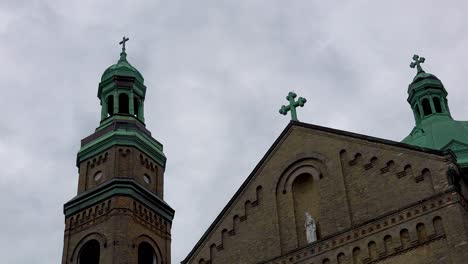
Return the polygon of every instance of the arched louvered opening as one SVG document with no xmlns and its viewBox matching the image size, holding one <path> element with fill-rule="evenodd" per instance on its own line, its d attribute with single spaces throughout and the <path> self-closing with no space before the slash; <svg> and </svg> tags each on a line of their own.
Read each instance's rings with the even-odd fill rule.
<svg viewBox="0 0 468 264">
<path fill-rule="evenodd" d="M 138 250 L 138 264 L 157 264 L 157 258 L 155 252 L 153 248 L 150 244 L 146 242 L 143 242 L 139 245 Z"/>
<path fill-rule="evenodd" d="M 436 113 L 442 113 L 442 109 L 440 99 L 438 97 L 434 97 L 433 100 L 434 106 Z"/>
<path fill-rule="evenodd" d="M 112 116 L 114 113 L 114 99 L 113 95 L 108 95 L 106 101 L 107 99 L 107 110 L 108 116 Z"/>
<path fill-rule="evenodd" d="M 79 264 L 99 264 L 100 254 L 100 245 L 98 241 L 96 240 L 91 240 L 84 244 L 79 254 L 78 261 Z"/>
<path fill-rule="evenodd" d="M 426 98 L 425 98 L 422 100 L 422 104 L 424 115 L 425 116 L 432 114 L 432 112 L 429 100 Z"/>
<path fill-rule="evenodd" d="M 134 97 L 133 99 L 134 103 L 133 101 L 134 107 L 134 114 L 137 118 L 139 116 L 139 112 L 140 102 L 138 98 L 136 97 Z"/>
<path fill-rule="evenodd" d="M 128 114 L 129 114 L 129 99 L 127 94 L 123 93 L 122 92 L 119 96 L 119 113 Z"/>
</svg>

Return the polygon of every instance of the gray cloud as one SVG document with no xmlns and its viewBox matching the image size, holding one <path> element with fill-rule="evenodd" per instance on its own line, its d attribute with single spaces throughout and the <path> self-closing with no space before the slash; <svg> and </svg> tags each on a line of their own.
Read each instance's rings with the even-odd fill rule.
<svg viewBox="0 0 468 264">
<path fill-rule="evenodd" d="M 177 210 L 173 228 L 173 263 L 180 261 L 189 251 L 286 125 L 289 119 L 277 112 L 291 89 L 309 100 L 299 111 L 299 120 L 307 122 L 400 141 L 413 127 L 413 117 L 406 100 L 406 88 L 415 73 L 408 65 L 414 52 L 427 57 L 425 69 L 437 75 L 447 86 L 451 111 L 455 118 L 463 119 L 468 107 L 465 102 L 464 69 L 468 68 L 468 53 L 463 50 L 468 44 L 468 26 L 465 17 L 466 4 L 462 1 L 441 2 L 413 1 L 349 1 L 209 1 L 17 1 L 5 0 L 0 3 L 0 65 L 2 122 L 0 128 L 0 208 L 3 216 L 0 220 L 0 250 L 4 263 L 56 263 L 60 261 L 63 243 L 63 223 L 62 204 L 76 195 L 77 177 L 75 158 L 80 139 L 92 133 L 99 120 L 99 103 L 96 97 L 98 82 L 103 71 L 118 59 L 119 48 L 117 43 L 123 35 L 130 36 L 127 59 L 143 73 L 147 87 L 146 122 L 154 137 L 164 144 L 168 161 L 166 173 L 165 200 Z"/>
</svg>

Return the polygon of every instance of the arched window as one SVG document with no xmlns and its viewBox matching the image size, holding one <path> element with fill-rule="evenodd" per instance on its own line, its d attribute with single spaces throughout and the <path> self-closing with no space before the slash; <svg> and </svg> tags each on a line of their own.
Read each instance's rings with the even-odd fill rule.
<svg viewBox="0 0 468 264">
<path fill-rule="evenodd" d="M 257 200 L 256 200 L 257 202 L 257 206 L 259 203 L 260 205 L 263 199 L 263 193 L 262 186 L 258 186 L 256 189 L 256 196 Z"/>
<path fill-rule="evenodd" d="M 337 263 L 340 264 L 344 264 L 346 262 L 345 255 L 344 253 L 339 253 L 337 257 Z"/>
<path fill-rule="evenodd" d="M 150 244 L 146 242 L 143 242 L 139 245 L 138 250 L 138 264 L 157 264 L 157 260 L 156 255 L 154 250 Z"/>
<path fill-rule="evenodd" d="M 400 238 L 402 247 L 404 248 L 408 247 L 410 243 L 410 239 L 408 230 L 406 229 L 404 229 L 400 231 Z"/>
<path fill-rule="evenodd" d="M 438 97 L 434 97 L 433 100 L 434 105 L 436 113 L 442 113 L 442 110 L 440 100 Z"/>
<path fill-rule="evenodd" d="M 327 258 L 325 258 L 322 262 L 322 264 L 330 264 L 330 260 Z"/>
<path fill-rule="evenodd" d="M 421 241 L 425 240 L 427 236 L 425 225 L 422 223 L 418 223 L 420 224 L 417 224 L 416 228 L 417 232 L 418 240 Z"/>
<path fill-rule="evenodd" d="M 216 250 L 216 246 L 215 244 L 211 244 L 210 249 L 210 257 L 211 263 L 215 263 L 214 261 L 214 257 Z"/>
<path fill-rule="evenodd" d="M 222 243 L 220 244 L 225 245 L 227 237 L 228 237 L 228 231 L 227 229 L 223 229 L 221 235 Z"/>
<path fill-rule="evenodd" d="M 375 242 L 373 241 L 372 241 L 368 243 L 368 249 L 369 257 L 371 260 L 375 260 L 377 257 L 377 247 Z"/>
<path fill-rule="evenodd" d="M 412 174 L 411 164 L 410 166 L 409 164 L 404 167 L 405 175 L 411 176 Z"/>
<path fill-rule="evenodd" d="M 107 100 L 107 112 L 109 116 L 112 116 L 114 113 L 114 99 L 113 95 L 109 95 L 106 100 Z"/>
<path fill-rule="evenodd" d="M 441 217 L 438 216 L 433 219 L 433 223 L 434 229 L 436 233 L 437 234 L 439 235 L 444 234 L 444 230 L 442 221 Z"/>
<path fill-rule="evenodd" d="M 238 215 L 235 215 L 233 218 L 233 229 L 235 233 L 238 233 L 239 231 L 239 227 L 240 219 Z"/>
<path fill-rule="evenodd" d="M 91 240 L 85 243 L 80 251 L 78 261 L 79 264 L 99 264 L 100 254 L 100 245 L 98 241 L 96 240 Z"/>
<path fill-rule="evenodd" d="M 138 117 L 139 111 L 139 99 L 136 97 L 134 97 L 134 114 L 137 118 Z"/>
<path fill-rule="evenodd" d="M 388 235 L 384 237 L 384 241 L 385 249 L 386 253 L 389 254 L 393 252 L 392 237 L 389 235 Z"/>
<path fill-rule="evenodd" d="M 119 113 L 129 114 L 129 100 L 127 95 L 123 93 L 122 92 L 119 96 Z"/>
<path fill-rule="evenodd" d="M 422 101 L 422 105 L 424 114 L 426 116 L 432 114 L 432 112 L 430 104 L 428 99 L 426 98 L 425 97 Z"/>
<path fill-rule="evenodd" d="M 429 169 L 425 168 L 426 169 L 423 169 L 421 173 L 422 177 L 422 179 L 420 180 L 429 179 L 431 178 L 431 173 Z"/>
<path fill-rule="evenodd" d="M 355 247 L 353 250 L 353 263 L 356 264 L 360 264 L 362 263 L 360 253 L 361 251 L 359 247 Z"/>
</svg>

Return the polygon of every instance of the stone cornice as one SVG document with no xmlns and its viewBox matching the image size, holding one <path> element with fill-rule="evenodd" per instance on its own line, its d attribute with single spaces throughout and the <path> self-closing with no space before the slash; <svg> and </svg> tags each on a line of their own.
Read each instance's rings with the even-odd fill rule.
<svg viewBox="0 0 468 264">
<path fill-rule="evenodd" d="M 155 212 L 166 220 L 172 222 L 174 215 L 174 211 L 170 206 L 157 196 L 146 189 L 132 179 L 122 179 L 116 178 L 102 185 L 84 192 L 75 197 L 64 205 L 64 213 L 66 217 L 71 216 L 71 215 L 107 200 L 112 197 L 117 196 L 128 196 L 133 198 L 140 203 L 141 203 Z"/>
<path fill-rule="evenodd" d="M 137 131 L 120 129 L 109 132 L 103 135 L 83 146 L 82 146 L 77 155 L 77 167 L 83 161 L 105 151 L 113 146 L 119 145 L 124 146 L 132 146 L 137 148 L 149 156 L 162 167 L 165 168 L 166 158 L 162 151 L 162 145 L 151 137 Z"/>
<path fill-rule="evenodd" d="M 375 234 L 389 228 L 394 227 L 423 215 L 455 203 L 461 203 L 463 207 L 464 198 L 454 190 L 450 189 L 445 192 L 434 195 L 426 199 L 370 220 L 334 234 L 330 235 L 319 240 L 304 247 L 293 250 L 275 258 L 261 262 L 258 264 L 277 263 L 292 263 L 317 256 L 348 244 L 353 243 L 361 239 Z M 293 258 L 293 262 L 289 260 Z"/>
</svg>

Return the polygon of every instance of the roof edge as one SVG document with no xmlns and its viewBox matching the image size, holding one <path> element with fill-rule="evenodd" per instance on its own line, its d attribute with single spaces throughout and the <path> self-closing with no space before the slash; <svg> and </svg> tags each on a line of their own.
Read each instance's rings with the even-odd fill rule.
<svg viewBox="0 0 468 264">
<path fill-rule="evenodd" d="M 305 123 L 295 121 L 291 121 L 292 124 L 302 127 L 319 130 L 322 131 L 337 134 L 355 138 L 369 141 L 384 144 L 393 146 L 412 150 L 441 156 L 445 155 L 450 154 L 450 151 L 443 150 L 439 150 L 416 146 L 405 143 L 375 137 L 342 130 L 326 127 Z"/>
<path fill-rule="evenodd" d="M 294 125 L 295 121 L 290 121 L 290 123 L 285 127 L 281 133 L 254 168 L 252 172 L 249 175 L 226 205 L 218 215 L 202 236 L 186 257 L 186 258 L 180 262 L 184 264 L 192 257 L 195 252 L 199 247 L 203 241 L 208 235 L 220 220 L 224 214 L 230 207 L 231 205 L 240 194 L 241 192 L 250 181 L 251 179 L 256 173 L 271 153 L 276 147 L 284 136 L 286 135 L 290 128 Z"/>
</svg>

